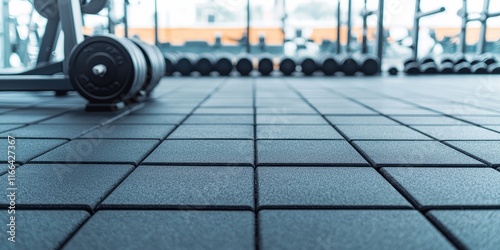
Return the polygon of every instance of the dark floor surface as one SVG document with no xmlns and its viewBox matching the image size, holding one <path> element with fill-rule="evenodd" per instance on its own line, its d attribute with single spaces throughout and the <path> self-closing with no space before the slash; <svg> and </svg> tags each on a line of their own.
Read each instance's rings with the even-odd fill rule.
<svg viewBox="0 0 500 250">
<path fill-rule="evenodd" d="M 0 92 L 0 135 L 3 139 L 0 159 L 7 161 L 7 136 L 16 136 L 16 243 L 7 242 L 8 198 L 5 194 L 0 201 L 1 211 L 0 249 L 361 249 L 497 249 L 500 245 L 500 128 L 500 76 L 435 76 L 429 77 L 321 78 L 165 78 L 149 102 L 115 114 L 82 112 L 85 101 L 74 92 L 65 98 L 45 93 Z M 7 163 L 0 167 L 0 186 L 8 188 Z"/>
</svg>

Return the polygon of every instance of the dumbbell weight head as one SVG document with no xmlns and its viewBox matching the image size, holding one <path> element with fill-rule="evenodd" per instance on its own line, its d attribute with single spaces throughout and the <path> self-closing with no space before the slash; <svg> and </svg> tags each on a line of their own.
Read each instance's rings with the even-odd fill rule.
<svg viewBox="0 0 500 250">
<path fill-rule="evenodd" d="M 236 61 L 236 69 L 240 75 L 245 76 L 249 76 L 250 74 L 253 70 L 253 66 L 252 61 L 249 55 L 245 54 L 243 54 L 239 56 L 239 57 Z"/>
<path fill-rule="evenodd" d="M 317 65 L 316 61 L 309 57 L 302 57 L 300 61 L 301 70 L 304 75 L 309 76 L 313 75 L 318 69 L 318 65 Z"/>
<path fill-rule="evenodd" d="M 195 65 L 197 61 L 197 55 L 190 53 L 183 53 L 179 58 L 176 65 L 176 70 L 183 76 L 190 76 L 193 71 L 194 71 Z"/>
<path fill-rule="evenodd" d="M 228 76 L 233 70 L 232 56 L 229 54 L 223 53 L 225 54 L 221 54 L 217 55 L 215 64 L 214 65 L 214 70 L 221 76 Z"/>
<path fill-rule="evenodd" d="M 329 54 L 325 54 L 317 58 L 316 61 L 318 66 L 323 73 L 324 74 L 329 76 L 333 75 L 337 72 L 341 70 L 337 62 L 333 56 L 334 55 Z"/>
<path fill-rule="evenodd" d="M 147 64 L 143 54 L 137 46 L 129 40 L 110 35 L 102 35 L 88 38 L 84 41 L 73 48 L 68 61 L 69 70 L 68 75 L 73 88 L 91 103 L 112 103 L 130 99 L 136 96 L 142 88 L 147 76 Z"/>
<path fill-rule="evenodd" d="M 165 75 L 168 76 L 172 75 L 176 70 L 175 67 L 179 58 L 178 55 L 171 53 L 169 53 L 164 55 L 165 65 Z"/>
<path fill-rule="evenodd" d="M 353 58 L 346 54 L 338 54 L 340 55 L 336 55 L 335 58 L 339 65 L 342 72 L 347 76 L 353 76 L 358 71 L 359 67 L 359 66 Z"/>
<path fill-rule="evenodd" d="M 399 70 L 395 67 L 390 67 L 388 70 L 389 75 L 394 76 L 398 74 L 399 72 Z"/>
<path fill-rule="evenodd" d="M 438 68 L 436 64 L 433 60 L 431 61 L 430 62 L 429 60 L 424 63 L 420 65 L 420 72 L 423 74 L 434 74 L 438 73 Z"/>
<path fill-rule="evenodd" d="M 361 71 L 364 75 L 369 76 L 374 75 L 378 73 L 380 68 L 380 60 L 376 56 L 369 54 L 355 54 L 357 55 L 353 55 L 353 58 L 359 66 L 359 71 Z"/>
<path fill-rule="evenodd" d="M 264 54 L 266 55 L 262 55 L 259 57 L 257 69 L 261 75 L 266 76 L 270 75 L 273 71 L 274 69 L 274 63 L 272 59 L 272 55 L 268 54 Z"/>
<path fill-rule="evenodd" d="M 482 62 L 479 62 L 471 66 L 471 73 L 476 74 L 488 74 L 488 65 L 486 63 Z"/>
<path fill-rule="evenodd" d="M 417 62 L 412 62 L 405 65 L 404 70 L 405 74 L 412 75 L 416 75 L 421 73 L 420 68 L 420 64 Z"/>
<path fill-rule="evenodd" d="M 210 75 L 210 73 L 214 71 L 214 65 L 216 60 L 214 56 L 208 53 L 204 53 L 199 57 L 194 67 L 195 71 L 199 72 L 201 76 L 206 76 Z"/>
<path fill-rule="evenodd" d="M 454 70 L 454 64 L 451 62 L 443 62 L 445 63 L 441 63 L 439 70 L 440 73 L 443 74 L 451 74 L 455 73 Z"/>
<path fill-rule="evenodd" d="M 471 68 L 471 64 L 465 61 L 466 62 L 463 62 L 459 63 L 454 66 L 454 72 L 457 74 L 470 74 L 472 73 Z"/>
<path fill-rule="evenodd" d="M 488 66 L 488 73 L 493 74 L 500 74 L 500 63 L 497 62 L 497 63 L 492 64 Z"/>
<path fill-rule="evenodd" d="M 280 60 L 279 67 L 280 72 L 282 72 L 285 76 L 289 76 L 293 74 L 296 70 L 296 66 L 297 66 L 294 60 L 290 58 L 286 57 L 282 57 Z"/>
</svg>

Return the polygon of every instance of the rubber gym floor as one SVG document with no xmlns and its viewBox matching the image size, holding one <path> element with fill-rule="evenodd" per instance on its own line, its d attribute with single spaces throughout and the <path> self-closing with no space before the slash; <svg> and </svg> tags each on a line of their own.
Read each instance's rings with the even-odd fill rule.
<svg viewBox="0 0 500 250">
<path fill-rule="evenodd" d="M 16 153 L 16 244 L 7 244 L 9 192 L 1 198 L 2 249 L 345 249 L 498 249 L 500 243 L 500 91 L 499 76 L 479 76 L 355 77 L 276 77 L 242 78 L 236 77 L 164 78 L 149 101 L 115 113 L 83 112 L 86 101 L 76 93 L 57 98 L 50 92 L 0 92 L 0 129 L 4 153 L 0 157 L 7 163 L 8 136 L 15 137 Z M 6 188 L 10 177 L 7 164 L 1 164 L 0 185 Z"/>
</svg>

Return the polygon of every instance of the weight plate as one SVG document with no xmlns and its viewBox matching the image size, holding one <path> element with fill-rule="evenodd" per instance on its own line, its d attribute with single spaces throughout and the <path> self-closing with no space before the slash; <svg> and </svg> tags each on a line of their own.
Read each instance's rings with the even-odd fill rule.
<svg viewBox="0 0 500 250">
<path fill-rule="evenodd" d="M 162 55 L 160 50 L 155 46 L 150 45 L 144 42 L 137 39 L 130 40 L 139 48 L 143 55 L 146 61 L 146 79 L 142 85 L 141 91 L 143 89 L 146 93 L 150 93 L 158 84 L 163 76 L 165 68 L 165 62 Z"/>
<path fill-rule="evenodd" d="M 75 47 L 72 52 L 69 59 L 69 77 L 72 85 L 80 94 L 90 102 L 97 103 L 112 103 L 118 101 L 129 99 L 139 91 L 146 78 L 146 63 L 144 57 L 137 47 L 128 40 L 108 35 L 90 37 Z"/>
<path fill-rule="evenodd" d="M 82 0 L 81 7 L 82 12 L 88 14 L 97 14 L 108 5 L 108 0 Z"/>
<path fill-rule="evenodd" d="M 50 19 L 58 18 L 59 14 L 58 4 L 57 0 L 34 0 L 33 4 L 35 9 L 41 16 L 45 18 Z"/>
</svg>

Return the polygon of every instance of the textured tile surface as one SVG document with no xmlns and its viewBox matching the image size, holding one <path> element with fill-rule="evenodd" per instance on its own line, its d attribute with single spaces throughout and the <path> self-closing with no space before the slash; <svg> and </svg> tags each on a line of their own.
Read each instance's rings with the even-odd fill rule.
<svg viewBox="0 0 500 250">
<path fill-rule="evenodd" d="M 332 126 L 326 125 L 257 125 L 257 139 L 344 139 Z"/>
<path fill-rule="evenodd" d="M 500 133 L 495 132 L 478 127 L 474 126 L 413 126 L 414 128 L 435 138 L 439 140 L 500 140 Z"/>
<path fill-rule="evenodd" d="M 184 124 L 248 124 L 253 124 L 253 116 L 251 115 L 192 115 L 186 120 Z"/>
<path fill-rule="evenodd" d="M 495 166 L 500 166 L 500 141 L 450 141 L 446 142 L 460 149 L 481 159 L 486 161 Z"/>
<path fill-rule="evenodd" d="M 267 164 L 283 164 L 287 165 L 294 164 L 322 164 L 326 165 L 333 164 L 341 165 L 346 164 L 362 165 L 367 164 L 363 157 L 357 153 L 355 149 L 345 141 L 341 140 L 263 140 L 259 140 L 257 143 L 258 159 L 258 164 L 264 165 Z"/>
<path fill-rule="evenodd" d="M 430 217 L 438 223 L 442 229 L 456 239 L 458 239 L 462 245 L 470 249 L 497 249 L 500 244 L 500 239 L 498 236 L 500 233 L 500 210 L 456 210 L 454 211 L 433 211 L 429 212 Z"/>
<path fill-rule="evenodd" d="M 178 208 L 185 209 L 191 207 L 193 208 L 204 209 L 216 207 L 235 208 L 242 208 L 251 209 L 254 203 L 253 176 L 253 168 L 249 167 L 179 166 L 140 166 L 104 201 L 101 207 L 110 208 L 122 208 L 126 207 L 149 208 L 156 208 L 160 207 L 169 208 Z"/>
<path fill-rule="evenodd" d="M 169 137 L 169 139 L 253 139 L 254 135 L 254 127 L 250 125 L 180 125 Z"/>
<path fill-rule="evenodd" d="M 370 157 L 375 164 L 380 165 L 396 165 L 400 166 L 417 165 L 483 165 L 482 163 L 455 150 L 441 143 L 433 141 L 355 141 L 355 144 L 366 154 Z"/>
<path fill-rule="evenodd" d="M 258 167 L 258 181 L 259 203 L 260 208 L 271 207 L 304 207 L 308 206 L 317 207 L 412 207 L 381 175 L 371 168 L 341 167 L 332 168 L 324 167 Z"/>
<path fill-rule="evenodd" d="M 486 207 L 491 206 L 496 207 L 500 207 L 500 172 L 490 168 L 383 168 L 382 170 L 389 178 L 392 182 L 411 197 L 419 206 L 428 208 L 439 207 Z"/>
<path fill-rule="evenodd" d="M 0 238 L 1 248 L 6 250 L 23 249 L 56 249 L 60 247 L 68 237 L 71 237 L 72 232 L 76 231 L 79 226 L 89 217 L 88 213 L 84 211 L 71 210 L 66 211 L 58 210 L 17 210 L 15 215 L 17 226 L 15 232 L 15 243 L 8 241 L 6 232 L 4 233 L 4 237 Z M 11 222 L 8 219 L 7 212 L 1 215 L 0 221 L 3 226 Z M 7 226 L 4 226 L 7 232 Z"/>
<path fill-rule="evenodd" d="M 18 138 L 45 138 L 72 139 L 78 137 L 87 132 L 97 127 L 96 126 L 85 124 L 87 125 L 77 125 L 63 124 L 65 125 L 57 124 L 34 124 L 36 125 L 31 125 L 10 131 L 6 133 L 0 134 L 0 137 L 14 136 Z"/>
<path fill-rule="evenodd" d="M 137 164 L 158 144 L 158 140 L 124 140 L 102 139 L 78 139 L 70 142 L 35 159 L 34 162 L 45 162 L 86 163 L 100 163 L 105 162 L 112 163 Z"/>
<path fill-rule="evenodd" d="M 17 205 L 26 208 L 74 208 L 90 210 L 95 208 L 110 191 L 132 170 L 132 166 L 120 165 L 84 165 L 62 164 L 45 164 L 35 165 L 29 164 L 21 167 L 16 171 L 16 182 L 19 187 L 20 194 L 17 198 Z M 6 175 L 0 177 L 1 183 L 8 183 L 8 176 Z M 8 207 L 7 200 L 1 200 L 0 204 L 4 207 Z"/>
<path fill-rule="evenodd" d="M 327 118 L 332 124 L 337 125 L 397 125 L 398 123 L 390 119 L 383 116 L 327 116 Z"/>
<path fill-rule="evenodd" d="M 337 126 L 340 131 L 346 135 L 349 139 L 354 140 L 429 140 L 432 139 L 422 134 L 407 127 L 398 125 L 392 126 L 372 126 L 350 125 L 341 125 Z"/>
<path fill-rule="evenodd" d="M 61 145 L 67 142 L 67 140 L 59 139 L 16 139 L 15 146 L 15 159 L 17 163 L 25 163 L 29 161 L 35 157 L 40 155 Z M 7 139 L 3 139 L 1 144 L 6 151 L 9 145 Z M 5 153 L 0 156 L 0 160 L 3 162 L 7 162 L 7 150 Z"/>
<path fill-rule="evenodd" d="M 409 210 L 404 211 L 396 210 L 300 210 L 296 211 L 286 210 L 259 211 L 260 244 L 263 249 L 393 249 L 453 249 L 452 245 L 418 212 Z"/>
<path fill-rule="evenodd" d="M 202 163 L 215 164 L 243 164 L 252 165 L 254 161 L 254 152 L 253 141 L 249 140 L 166 140 L 160 145 L 145 159 L 144 163 L 166 164 L 187 163 L 198 164 Z"/>
<path fill-rule="evenodd" d="M 245 211 L 132 211 L 100 211 L 91 218 L 66 245 L 64 249 L 141 249 L 146 246 L 153 249 L 165 248 L 174 249 L 254 249 L 254 216 L 252 212 Z"/>
<path fill-rule="evenodd" d="M 113 139 L 156 139 L 160 140 L 165 138 L 175 127 L 174 125 L 127 125 L 111 124 L 99 128 L 87 133 L 80 138 L 100 139 L 98 138 Z"/>
</svg>

